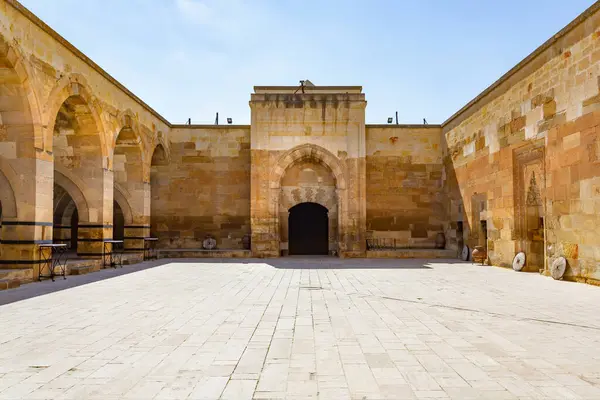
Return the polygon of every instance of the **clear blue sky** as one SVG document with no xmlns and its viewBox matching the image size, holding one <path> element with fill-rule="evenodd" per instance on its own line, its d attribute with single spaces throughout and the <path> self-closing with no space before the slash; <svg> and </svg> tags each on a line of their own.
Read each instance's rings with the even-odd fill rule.
<svg viewBox="0 0 600 400">
<path fill-rule="evenodd" d="M 222 120 L 231 116 L 235 123 L 246 124 L 250 121 L 249 98 L 254 85 L 296 85 L 300 79 L 309 79 L 317 85 L 362 85 L 368 101 L 367 123 L 383 123 L 398 110 L 400 123 L 420 123 L 425 116 L 429 123 L 441 123 L 592 4 L 594 0 L 363 0 L 45 0 L 21 0 L 23 4 L 171 122 L 183 124 L 190 116 L 194 123 L 213 123 L 215 112 L 219 112 Z"/>
</svg>

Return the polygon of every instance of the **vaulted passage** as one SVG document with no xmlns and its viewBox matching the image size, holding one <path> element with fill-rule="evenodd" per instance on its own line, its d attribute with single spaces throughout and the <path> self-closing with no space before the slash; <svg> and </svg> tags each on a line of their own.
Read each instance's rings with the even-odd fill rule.
<svg viewBox="0 0 600 400">
<path fill-rule="evenodd" d="M 326 207 L 316 203 L 305 202 L 297 205 L 289 209 L 289 230 L 288 234 L 289 240 L 289 255 L 328 255 L 328 211 Z"/>
<path fill-rule="evenodd" d="M 125 221 L 123 212 L 121 207 L 118 202 L 114 201 L 113 204 L 113 239 L 118 240 L 124 240 L 125 236 Z"/>
<path fill-rule="evenodd" d="M 62 243 L 67 245 L 69 250 L 75 252 L 77 251 L 77 246 L 79 218 L 77 207 L 75 202 L 67 190 L 55 183 L 54 185 L 53 208 L 53 239 L 54 243 Z"/>
</svg>

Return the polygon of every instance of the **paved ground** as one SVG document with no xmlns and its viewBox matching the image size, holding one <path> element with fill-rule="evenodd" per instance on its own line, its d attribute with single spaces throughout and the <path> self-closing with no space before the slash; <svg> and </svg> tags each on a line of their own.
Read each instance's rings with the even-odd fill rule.
<svg viewBox="0 0 600 400">
<path fill-rule="evenodd" d="M 339 399 L 470 398 L 493 399 L 562 399 L 575 398 L 600 399 L 600 288 L 496 268 L 438 261 L 392 260 L 285 259 L 266 264 L 261 261 L 171 263 L 0 306 L 0 399 Z M 34 284 L 27 288 L 32 295 L 45 284 Z M 0 293 L 0 301 L 10 293 Z"/>
</svg>

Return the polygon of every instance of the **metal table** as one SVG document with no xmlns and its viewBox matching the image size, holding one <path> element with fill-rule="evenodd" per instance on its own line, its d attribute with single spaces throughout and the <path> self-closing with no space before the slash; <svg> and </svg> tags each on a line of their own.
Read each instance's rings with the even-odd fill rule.
<svg viewBox="0 0 600 400">
<path fill-rule="evenodd" d="M 114 245 L 119 244 L 123 244 L 123 240 L 115 240 L 109 239 L 111 240 L 103 240 L 103 251 L 102 255 L 103 261 L 103 268 L 106 268 L 108 266 L 115 268 L 119 265 L 122 269 L 122 263 L 121 254 L 115 254 Z"/>
<path fill-rule="evenodd" d="M 39 244 L 40 252 L 40 257 L 41 261 L 38 280 L 47 279 L 51 279 L 54 283 L 54 276 L 62 276 L 66 280 L 66 266 L 67 258 L 66 256 L 67 244 Z M 48 270 L 48 274 L 44 274 L 44 270 Z M 56 269 L 61 272 L 56 273 Z"/>
<path fill-rule="evenodd" d="M 155 245 L 158 240 L 158 238 L 152 237 L 145 237 L 144 239 L 143 237 L 144 243 L 144 252 L 143 259 L 146 260 L 157 259 L 157 252 L 155 246 Z"/>
</svg>

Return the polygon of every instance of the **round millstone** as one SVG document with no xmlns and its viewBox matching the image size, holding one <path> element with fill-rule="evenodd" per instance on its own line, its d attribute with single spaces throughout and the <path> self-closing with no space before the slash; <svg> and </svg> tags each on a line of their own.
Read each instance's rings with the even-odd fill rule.
<svg viewBox="0 0 600 400">
<path fill-rule="evenodd" d="M 464 261 L 468 261 L 469 259 L 470 254 L 470 250 L 468 246 L 466 245 L 464 245 L 464 246 L 461 253 L 461 259 Z"/>
<path fill-rule="evenodd" d="M 566 267 L 567 263 L 565 257 L 558 257 L 552 264 L 551 269 L 551 273 L 552 277 L 556 280 L 560 280 L 563 276 L 566 270 Z"/>
<path fill-rule="evenodd" d="M 513 262 L 513 269 L 516 271 L 521 271 L 523 268 L 525 264 L 526 258 L 526 256 L 524 252 L 520 252 L 514 257 Z"/>
</svg>

